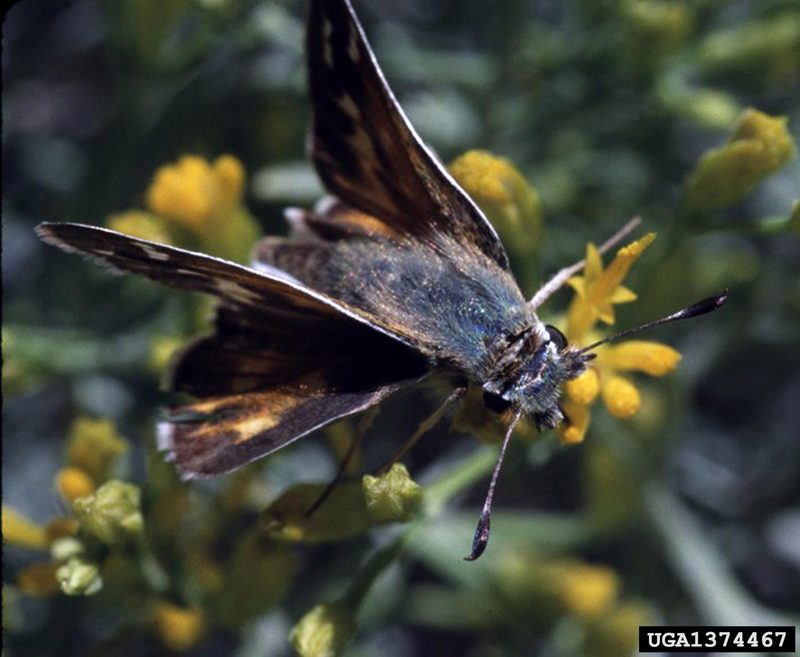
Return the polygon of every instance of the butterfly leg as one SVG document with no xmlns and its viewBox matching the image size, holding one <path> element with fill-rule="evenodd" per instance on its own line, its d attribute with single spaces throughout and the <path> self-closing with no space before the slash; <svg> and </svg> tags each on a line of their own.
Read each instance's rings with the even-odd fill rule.
<svg viewBox="0 0 800 657">
<path fill-rule="evenodd" d="M 389 459 L 376 470 L 377 475 L 385 474 L 392 466 L 407 454 L 410 449 L 429 431 L 440 421 L 450 407 L 465 396 L 467 389 L 466 387 L 459 387 L 454 389 L 451 393 L 440 405 L 434 412 L 421 422 L 417 429 L 401 448 Z"/>
<path fill-rule="evenodd" d="M 362 441 L 365 434 L 372 424 L 378 412 L 378 407 L 373 407 L 364 413 L 355 430 L 352 440 L 340 462 L 336 473 L 334 477 L 310 507 L 305 511 L 305 516 L 309 517 L 322 505 L 342 479 L 350 463 Z"/>
<path fill-rule="evenodd" d="M 548 298 L 565 284 L 567 280 L 582 270 L 586 263 L 584 259 L 573 265 L 560 270 L 546 283 L 539 289 L 527 304 L 534 310 L 543 304 Z M 599 247 L 599 251 L 602 255 L 620 242 L 633 230 L 642 223 L 640 217 L 635 217 L 629 221 L 618 231 Z"/>
</svg>

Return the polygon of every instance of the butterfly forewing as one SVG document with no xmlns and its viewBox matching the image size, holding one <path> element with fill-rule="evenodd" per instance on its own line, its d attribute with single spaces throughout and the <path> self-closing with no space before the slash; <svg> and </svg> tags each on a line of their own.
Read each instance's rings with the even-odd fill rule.
<svg viewBox="0 0 800 657">
<path fill-rule="evenodd" d="M 508 271 L 508 258 L 492 226 L 421 141 L 404 115 L 387 84 L 348 0 L 311 0 L 307 36 L 308 75 L 313 111 L 311 154 L 319 174 L 328 189 L 348 204 L 383 221 L 394 231 L 444 251 L 446 255 L 457 258 L 459 253 L 450 253 L 453 244 L 482 253 Z M 437 240 L 439 234 L 452 238 L 443 244 Z"/>
<path fill-rule="evenodd" d="M 77 252 L 116 269 L 140 274 L 170 286 L 212 294 L 220 299 L 214 334 L 196 341 L 179 357 L 173 372 L 171 389 L 200 397 L 198 401 L 173 410 L 159 428 L 160 445 L 169 451 L 184 477 L 216 475 L 260 457 L 336 419 L 365 409 L 427 374 L 426 361 L 414 350 L 370 325 L 364 318 L 279 272 L 272 276 L 216 258 L 138 239 L 109 230 L 75 224 L 43 224 L 36 229 L 42 239 L 65 250 Z"/>
</svg>

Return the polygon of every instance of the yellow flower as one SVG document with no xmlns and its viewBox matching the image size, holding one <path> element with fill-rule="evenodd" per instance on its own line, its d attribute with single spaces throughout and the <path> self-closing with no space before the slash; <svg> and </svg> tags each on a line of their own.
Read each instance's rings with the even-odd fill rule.
<svg viewBox="0 0 800 657">
<path fill-rule="evenodd" d="M 595 400 L 600 390 L 600 379 L 596 369 L 590 368 L 576 378 L 569 381 L 565 385 L 565 391 L 568 397 L 578 404 L 588 406 Z"/>
<path fill-rule="evenodd" d="M 3 541 L 13 545 L 29 549 L 41 550 L 47 549 L 49 541 L 46 527 L 23 516 L 4 504 L 2 510 L 2 529 Z"/>
<path fill-rule="evenodd" d="M 598 359 L 601 363 L 619 370 L 640 371 L 651 376 L 662 376 L 674 370 L 681 356 L 676 350 L 669 346 L 649 341 L 637 340 L 629 340 L 616 345 L 609 345 L 598 354 Z"/>
<path fill-rule="evenodd" d="M 576 559 L 556 557 L 528 552 L 510 552 L 495 567 L 495 582 L 505 602 L 517 613 L 524 615 L 535 613 L 538 619 L 558 619 L 567 614 L 588 622 L 607 613 L 616 605 L 621 585 L 618 573 L 608 566 L 590 564 Z"/>
<path fill-rule="evenodd" d="M 81 595 L 88 596 L 93 595 L 100 591 L 103 584 L 98 565 L 79 556 L 73 556 L 68 559 L 66 563 L 56 569 L 55 575 L 61 586 L 61 590 L 67 595 Z"/>
<path fill-rule="evenodd" d="M 92 479 L 86 472 L 79 468 L 68 466 L 60 470 L 56 476 L 56 487 L 62 498 L 69 502 L 71 502 L 78 498 L 87 496 L 93 493 L 96 488 Z"/>
<path fill-rule="evenodd" d="M 596 351 L 596 357 L 582 374 L 564 385 L 564 398 L 562 403 L 567 420 L 558 428 L 558 435 L 564 443 L 582 442 L 590 422 L 589 406 L 600 396 L 612 417 L 628 418 L 637 412 L 641 405 L 640 393 L 629 377 L 629 372 L 640 372 L 653 376 L 663 376 L 675 368 L 681 355 L 669 346 L 645 340 L 631 340 L 617 344 L 600 346 Z M 571 278 L 568 282 L 576 293 L 567 313 L 567 336 L 572 344 L 585 343 L 597 320 L 610 325 L 614 323 L 614 305 L 634 300 L 637 296 L 622 283 L 630 268 L 656 237 L 652 234 L 648 235 L 620 249 L 608 267 L 604 270 L 599 252 L 591 243 L 587 247 L 586 265 L 583 275 Z"/>
<path fill-rule="evenodd" d="M 616 602 L 620 587 L 619 578 L 614 570 L 605 566 L 598 566 L 582 563 L 565 563 L 559 570 L 557 578 L 559 598 L 566 609 L 575 615 L 582 618 L 591 618 L 599 616 L 610 610 Z"/>
<path fill-rule="evenodd" d="M 562 400 L 562 405 L 566 420 L 559 427 L 557 431 L 559 437 L 562 442 L 566 444 L 573 444 L 582 442 L 588 429 L 591 419 L 591 415 L 588 404 L 583 404 L 575 402 L 568 397 Z"/>
<path fill-rule="evenodd" d="M 640 393 L 628 376 L 628 372 L 642 372 L 652 376 L 662 376 L 674 370 L 681 357 L 679 352 L 669 346 L 655 342 L 640 340 L 633 340 L 614 345 L 605 345 L 597 349 L 597 357 L 583 374 L 564 385 L 565 397 L 563 405 L 568 421 L 559 426 L 559 435 L 562 441 L 570 443 L 581 442 L 589 425 L 588 408 L 599 394 L 611 416 L 623 419 L 630 417 L 639 411 L 641 404 Z"/>
<path fill-rule="evenodd" d="M 449 167 L 451 174 L 462 187 L 480 207 L 501 235 L 505 243 L 515 250 L 528 255 L 539 244 L 542 222 L 540 196 L 509 160 L 494 155 L 486 151 L 471 150 L 456 159 Z"/>
<path fill-rule="evenodd" d="M 290 635 L 290 640 L 295 650 L 300 657 L 335 657 L 341 654 L 344 647 L 356 631 L 356 622 L 353 612 L 343 604 L 320 604 L 306 614 L 295 626 Z"/>
<path fill-rule="evenodd" d="M 201 610 L 184 608 L 161 600 L 156 605 L 154 612 L 154 621 L 156 630 L 162 641 L 169 649 L 180 652 L 188 650 L 197 644 L 203 634 L 205 627 L 205 616 Z"/>
<path fill-rule="evenodd" d="M 156 173 L 146 195 L 148 206 L 152 212 L 164 218 L 167 231 L 172 226 L 178 230 L 178 244 L 191 235 L 209 253 L 237 260 L 246 259 L 252 244 L 258 236 L 257 223 L 242 205 L 245 182 L 244 168 L 239 160 L 229 155 L 224 155 L 211 162 L 195 155 L 185 155 L 174 164 L 161 167 Z"/>
<path fill-rule="evenodd" d="M 727 144 L 704 154 L 687 179 L 685 190 L 685 205 L 691 211 L 711 211 L 731 205 L 748 195 L 760 181 L 792 160 L 797 149 L 788 130 L 786 117 L 772 117 L 754 109 L 747 109 L 740 115 L 738 123 Z"/>
<path fill-rule="evenodd" d="M 73 503 L 73 508 L 84 530 L 108 545 L 122 542 L 132 536 L 140 535 L 143 530 L 143 519 L 140 506 L 141 490 L 133 484 L 111 479 L 102 485 L 91 495 L 76 499 Z"/>
<path fill-rule="evenodd" d="M 629 289 L 621 285 L 631 266 L 655 238 L 655 234 L 651 233 L 620 249 L 607 269 L 603 269 L 601 256 L 597 248 L 591 243 L 587 244 L 586 263 L 583 275 L 572 277 L 567 283 L 576 291 L 576 296 L 569 308 L 567 322 L 567 335 L 571 342 L 579 341 L 598 319 L 609 325 L 614 323 L 613 305 L 633 301 L 637 296 Z"/>
<path fill-rule="evenodd" d="M 91 478 L 95 485 L 101 483 L 109 477 L 116 460 L 128 450 L 128 444 L 117 432 L 113 422 L 108 419 L 97 419 L 83 416 L 76 419 L 72 424 L 69 434 L 69 442 L 67 450 L 67 464 L 72 467 L 80 469 Z"/>
<path fill-rule="evenodd" d="M 454 178 L 481 209 L 498 232 L 507 248 L 512 259 L 521 265 L 518 269 L 518 282 L 523 290 L 535 290 L 539 283 L 536 264 L 537 248 L 541 241 L 543 221 L 540 198 L 536 190 L 514 166 L 509 160 L 481 150 L 470 150 L 451 163 L 449 169 Z"/>
<path fill-rule="evenodd" d="M 224 203 L 223 199 L 230 200 L 230 194 L 224 194 L 213 168 L 209 162 L 200 157 L 187 155 L 181 158 L 176 164 L 164 166 L 158 169 L 147 192 L 147 205 L 156 213 L 200 233 L 204 232 Z"/>
</svg>

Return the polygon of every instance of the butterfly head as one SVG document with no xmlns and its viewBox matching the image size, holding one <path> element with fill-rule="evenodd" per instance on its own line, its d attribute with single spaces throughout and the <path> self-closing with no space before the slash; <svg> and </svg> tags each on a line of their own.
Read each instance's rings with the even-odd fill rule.
<svg viewBox="0 0 800 657">
<path fill-rule="evenodd" d="M 586 369 L 586 364 L 594 355 L 580 352 L 569 345 L 564 335 L 556 327 L 540 325 L 523 339 L 512 345 L 500 362 L 503 366 L 496 377 L 483 387 L 488 392 L 498 396 L 502 401 L 500 408 L 509 406 L 530 419 L 541 429 L 555 428 L 564 418 L 560 407 L 561 387 L 564 382 L 576 377 Z"/>
<path fill-rule="evenodd" d="M 580 375 L 586 368 L 586 362 L 595 356 L 591 354 L 583 354 L 569 346 L 564 335 L 556 327 L 546 326 L 547 339 L 534 348 L 531 356 L 522 363 L 517 379 L 508 392 L 512 396 L 509 401 L 533 421 L 539 429 L 553 429 L 564 419 L 559 402 L 563 383 Z"/>
</svg>

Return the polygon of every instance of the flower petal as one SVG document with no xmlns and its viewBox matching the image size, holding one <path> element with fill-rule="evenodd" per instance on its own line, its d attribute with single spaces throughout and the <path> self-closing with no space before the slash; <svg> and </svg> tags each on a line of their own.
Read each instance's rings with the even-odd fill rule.
<svg viewBox="0 0 800 657">
<path fill-rule="evenodd" d="M 631 302 L 637 299 L 636 293 L 624 286 L 620 285 L 612 292 L 609 298 L 610 303 L 614 304 L 618 304 Z"/>
<path fill-rule="evenodd" d="M 2 525 L 3 541 L 13 545 L 30 549 L 46 549 L 48 544 L 47 534 L 44 526 L 25 517 L 4 504 L 2 510 Z"/>
<path fill-rule="evenodd" d="M 588 283 L 592 283 L 598 279 L 603 273 L 601 255 L 599 251 L 593 243 L 589 242 L 587 245 L 586 258 L 586 264 L 584 270 L 585 279 Z"/>
<path fill-rule="evenodd" d="M 566 444 L 573 444 L 582 442 L 590 424 L 591 416 L 588 406 L 577 403 L 569 399 L 565 399 L 562 404 L 565 415 L 565 421 L 557 428 L 557 434 L 560 440 Z"/>
<path fill-rule="evenodd" d="M 603 381 L 602 390 L 602 394 L 603 400 L 611 415 L 618 418 L 627 418 L 635 414 L 641 408 L 641 398 L 638 390 L 631 381 L 626 378 L 615 375 Z"/>
<path fill-rule="evenodd" d="M 600 381 L 597 372 L 594 368 L 589 368 L 576 378 L 569 381 L 565 384 L 565 390 L 567 395 L 570 399 L 578 404 L 588 406 L 595 400 L 600 390 Z"/>
<path fill-rule="evenodd" d="M 606 292 L 606 297 L 609 297 L 626 276 L 631 266 L 641 255 L 644 251 L 655 239 L 655 233 L 650 233 L 618 250 L 614 259 L 603 274 L 602 287 Z"/>
<path fill-rule="evenodd" d="M 615 346 L 608 347 L 602 357 L 604 363 L 616 369 L 641 371 L 652 376 L 662 376 L 674 370 L 682 355 L 676 350 L 666 345 L 655 342 L 638 340 L 630 340 Z"/>
</svg>

